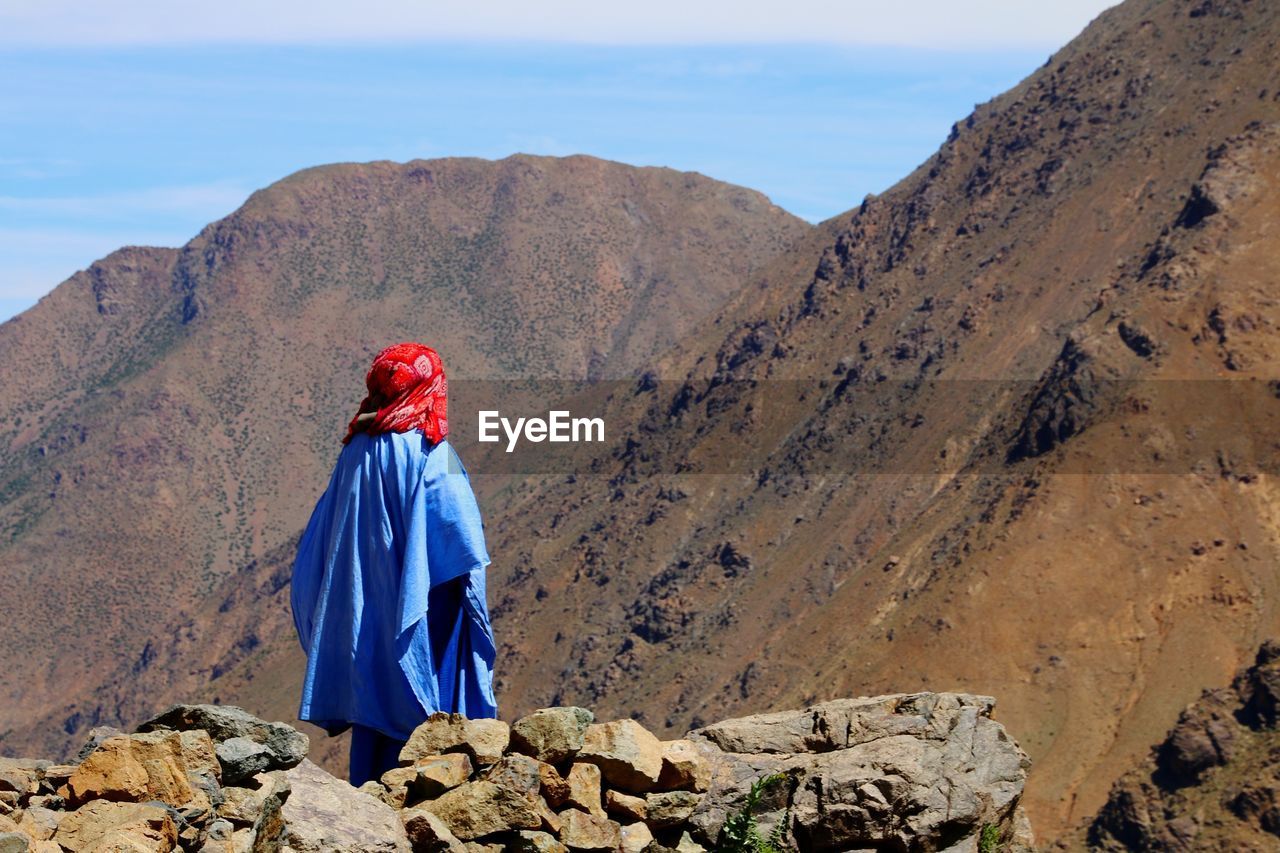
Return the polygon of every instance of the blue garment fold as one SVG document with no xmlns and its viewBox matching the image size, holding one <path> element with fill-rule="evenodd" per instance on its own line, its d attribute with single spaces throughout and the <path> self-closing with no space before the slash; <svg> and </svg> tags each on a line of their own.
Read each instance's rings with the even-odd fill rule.
<svg viewBox="0 0 1280 853">
<path fill-rule="evenodd" d="M 293 570 L 291 600 L 297 633 L 308 660 L 298 716 L 336 733 L 355 723 L 403 742 L 429 713 L 442 710 L 477 717 L 496 717 L 492 672 L 496 651 L 486 605 L 485 568 L 489 564 L 479 512 L 465 469 L 447 440 L 431 446 L 419 430 L 404 433 L 358 434 L 342 449 L 329 483 L 303 532 Z"/>
</svg>

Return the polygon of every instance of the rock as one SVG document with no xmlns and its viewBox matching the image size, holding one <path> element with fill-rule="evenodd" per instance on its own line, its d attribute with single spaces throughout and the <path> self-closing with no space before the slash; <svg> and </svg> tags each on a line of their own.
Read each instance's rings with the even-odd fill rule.
<svg viewBox="0 0 1280 853">
<path fill-rule="evenodd" d="M 443 755 L 428 756 L 418 759 L 413 766 L 415 775 L 411 785 L 416 796 L 423 798 L 433 798 L 468 781 L 472 775 L 473 769 L 469 756 L 464 753 L 450 753 Z"/>
<path fill-rule="evenodd" d="M 532 800 L 539 796 L 541 777 L 539 770 L 540 762 L 528 756 L 519 754 L 511 754 L 505 756 L 490 768 L 483 778 L 514 791 Z"/>
<path fill-rule="evenodd" d="M 601 770 L 595 765 L 576 761 L 572 766 L 567 778 L 569 793 L 564 803 L 603 818 L 605 814 L 602 804 L 601 787 Z"/>
<path fill-rule="evenodd" d="M 558 707 L 541 709 L 516 721 L 511 728 L 511 749 L 552 765 L 562 763 L 574 757 L 582 747 L 584 734 L 589 724 L 593 723 L 594 715 L 589 710 L 577 707 Z"/>
<path fill-rule="evenodd" d="M 414 853 L 463 853 L 466 849 L 462 842 L 454 835 L 442 819 L 430 811 L 418 808 L 405 810 L 401 816 L 407 835 L 411 843 Z"/>
<path fill-rule="evenodd" d="M 467 753 L 478 766 L 488 766 L 500 760 L 509 743 L 510 731 L 508 725 L 500 720 L 488 719 L 469 719 L 458 714 L 434 713 L 415 729 L 399 756 L 401 763 L 413 763 L 423 757 L 461 751 Z"/>
<path fill-rule="evenodd" d="M 584 744 L 577 757 L 581 761 L 590 762 L 600 767 L 604 778 L 611 785 L 633 793 L 644 793 L 651 790 L 657 785 L 662 768 L 662 744 L 655 736 L 634 720 L 627 719 L 607 723 L 589 725 L 584 735 Z"/>
<path fill-rule="evenodd" d="M 64 816 L 53 839 L 63 848 L 80 853 L 113 853 L 117 851 L 170 853 L 178 841 L 178 828 L 169 811 L 161 805 L 149 803 L 114 802 L 99 800 L 87 804 Z"/>
<path fill-rule="evenodd" d="M 761 831 L 767 833 L 790 805 L 792 830 L 801 849 L 889 848 L 902 849 L 940 849 L 963 842 L 962 850 L 976 848 L 976 834 L 984 824 L 1010 828 L 1022 792 L 1028 763 L 1025 755 L 990 716 L 993 699 L 973 695 L 924 693 L 832 701 L 806 709 L 729 720 L 691 732 L 689 738 L 711 766 L 711 786 L 688 819 L 693 841 L 713 844 L 726 817 L 739 810 L 751 783 L 774 772 L 786 774 L 785 780 L 766 791 L 757 810 Z"/>
<path fill-rule="evenodd" d="M 20 795 L 35 793 L 39 790 L 39 784 L 41 765 L 48 763 L 29 759 L 21 759 L 0 757 L 0 791 L 16 792 Z"/>
<path fill-rule="evenodd" d="M 216 814 L 238 826 L 251 826 L 257 819 L 261 813 L 264 798 L 267 792 L 257 789 L 235 786 L 223 788 L 223 802 L 216 807 Z"/>
<path fill-rule="evenodd" d="M 41 776 L 44 790 L 54 792 L 70 778 L 79 766 L 74 764 L 53 764 L 42 769 Z"/>
<path fill-rule="evenodd" d="M 66 806 L 65 798 L 59 795 L 53 794 L 41 794 L 28 796 L 26 808 L 39 807 L 57 811 L 65 810 Z"/>
<path fill-rule="evenodd" d="M 458 838 L 468 841 L 499 832 L 522 829 L 538 829 L 541 825 L 541 819 L 533 802 L 524 795 L 487 780 L 480 780 L 466 783 L 443 794 L 438 798 L 422 805 L 442 819 Z"/>
<path fill-rule="evenodd" d="M 652 833 L 647 825 L 641 821 L 621 826 L 620 834 L 620 850 L 624 853 L 642 853 L 654 840 Z"/>
<path fill-rule="evenodd" d="M 209 736 L 201 731 L 184 732 L 158 731 L 148 733 L 117 736 L 106 739 L 80 765 L 67 781 L 68 800 L 77 805 L 99 799 L 139 802 L 157 800 L 178 808 L 191 807 L 207 809 L 220 799 L 219 784 L 220 768 Z"/>
<path fill-rule="evenodd" d="M 560 840 L 569 850 L 582 851 L 615 851 L 621 846 L 621 829 L 618 824 L 606 818 L 596 816 L 574 809 L 568 809 L 560 814 L 562 825 Z"/>
<path fill-rule="evenodd" d="M 236 784 L 278 764 L 272 751 L 264 745 L 247 737 L 238 736 L 216 743 L 215 754 L 221 766 L 223 783 Z"/>
<path fill-rule="evenodd" d="M 74 760 L 77 764 L 84 761 L 86 757 L 98 748 L 101 743 L 108 738 L 126 735 L 120 729 L 110 726 L 100 726 L 92 728 L 89 732 L 87 740 L 82 746 Z"/>
<path fill-rule="evenodd" d="M 267 774 L 261 774 L 254 779 L 259 783 L 261 794 L 261 804 L 259 813 L 248 836 L 250 853 L 276 853 L 281 850 L 284 840 L 286 828 L 283 808 L 292 792 L 290 780 L 283 771 L 273 771 Z"/>
<path fill-rule="evenodd" d="M 558 836 L 562 828 L 562 824 L 557 814 L 551 809 L 543 798 L 539 797 L 534 804 L 537 811 L 541 819 L 541 828 L 542 830 Z"/>
<path fill-rule="evenodd" d="M 710 766 L 706 759 L 691 741 L 682 739 L 662 742 L 662 766 L 657 786 L 659 790 L 686 790 L 705 792 L 710 784 Z"/>
<path fill-rule="evenodd" d="M 605 808 L 608 813 L 622 819 L 634 821 L 643 821 L 647 815 L 647 803 L 644 797 L 633 796 L 611 789 L 605 792 Z"/>
<path fill-rule="evenodd" d="M 688 832 L 683 832 L 674 850 L 678 853 L 706 853 L 706 848 L 694 840 Z"/>
<path fill-rule="evenodd" d="M 18 828 L 34 840 L 48 840 L 54 836 L 63 818 L 66 813 L 38 806 L 28 806 L 25 810 L 21 819 L 18 823 Z"/>
<path fill-rule="evenodd" d="M 298 853 L 407 853 L 411 848 L 403 824 L 394 810 L 379 800 L 330 775 L 311 762 L 304 760 L 283 774 L 290 790 L 280 809 L 283 826 L 280 843 Z M 270 812 L 264 803 L 264 818 Z"/>
<path fill-rule="evenodd" d="M 0 853 L 28 853 L 30 846 L 30 841 L 26 835 L 18 832 L 0 832 Z"/>
<path fill-rule="evenodd" d="M 513 851 L 524 851 L 528 853 L 567 853 L 568 849 L 553 836 L 545 832 L 538 831 L 522 830 L 516 834 L 512 841 L 508 843 L 507 849 Z"/>
<path fill-rule="evenodd" d="M 684 823 L 691 815 L 702 798 L 699 794 L 688 791 L 672 791 L 668 792 L 649 793 L 645 798 L 646 823 L 653 828 L 666 828 Z"/>
<path fill-rule="evenodd" d="M 266 769 L 287 769 L 297 765 L 306 757 L 310 742 L 306 735 L 281 722 L 266 722 L 238 707 L 218 705 L 176 705 L 138 727 L 138 731 L 173 730 L 181 731 L 200 730 L 207 732 L 211 739 L 219 743 L 235 738 L 246 738 L 267 748 L 273 759 Z"/>
<path fill-rule="evenodd" d="M 553 766 L 540 762 L 539 769 L 541 793 L 549 805 L 554 808 L 558 808 L 566 802 L 570 794 L 570 789 L 568 783 Z"/>
<path fill-rule="evenodd" d="M 504 845 L 500 843 L 467 842 L 463 845 L 468 853 L 504 853 Z"/>
</svg>

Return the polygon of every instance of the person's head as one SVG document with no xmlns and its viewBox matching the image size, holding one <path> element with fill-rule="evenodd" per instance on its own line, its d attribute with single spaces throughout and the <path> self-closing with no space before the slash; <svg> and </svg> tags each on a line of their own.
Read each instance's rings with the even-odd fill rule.
<svg viewBox="0 0 1280 853">
<path fill-rule="evenodd" d="M 347 443 L 358 433 L 405 432 L 420 428 L 433 445 L 447 436 L 447 383 L 441 358 L 433 348 L 417 343 L 401 343 L 387 347 L 377 355 L 366 376 L 367 393 L 342 442 Z"/>
</svg>

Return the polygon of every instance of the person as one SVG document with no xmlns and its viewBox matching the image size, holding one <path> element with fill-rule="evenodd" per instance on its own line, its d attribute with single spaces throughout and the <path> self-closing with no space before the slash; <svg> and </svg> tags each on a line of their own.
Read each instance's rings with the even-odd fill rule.
<svg viewBox="0 0 1280 853">
<path fill-rule="evenodd" d="M 404 342 L 382 350 L 365 377 L 368 393 L 351 422 L 330 479 L 301 537 L 292 573 L 291 603 L 297 632 L 308 659 L 298 715 L 334 735 L 351 728 L 350 781 L 358 786 L 397 765 L 400 749 L 418 724 L 434 711 L 456 712 L 473 718 L 497 716 L 492 675 L 496 649 L 486 606 L 485 573 L 489 563 L 478 506 L 459 457 L 448 442 L 447 382 L 440 356 L 428 346 Z"/>
</svg>

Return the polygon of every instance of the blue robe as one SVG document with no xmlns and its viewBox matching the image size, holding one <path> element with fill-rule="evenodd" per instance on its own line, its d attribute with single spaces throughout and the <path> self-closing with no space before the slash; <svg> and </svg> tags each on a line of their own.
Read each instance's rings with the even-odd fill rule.
<svg viewBox="0 0 1280 853">
<path fill-rule="evenodd" d="M 404 433 L 358 434 L 342 449 L 327 488 L 320 499 L 301 538 L 292 576 L 291 604 L 298 635 L 308 660 L 298 717 L 337 733 L 353 723 L 401 742 L 433 711 L 459 712 L 473 718 L 497 716 L 491 675 L 496 651 L 486 605 L 485 568 L 489 564 L 479 510 L 461 461 L 446 440 L 431 447 L 419 430 Z"/>
</svg>

